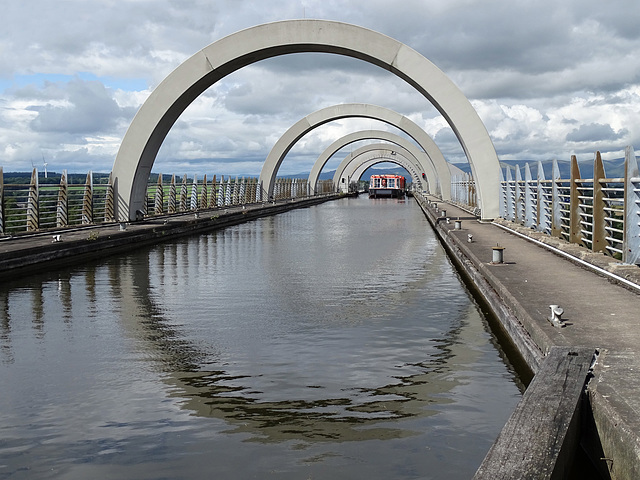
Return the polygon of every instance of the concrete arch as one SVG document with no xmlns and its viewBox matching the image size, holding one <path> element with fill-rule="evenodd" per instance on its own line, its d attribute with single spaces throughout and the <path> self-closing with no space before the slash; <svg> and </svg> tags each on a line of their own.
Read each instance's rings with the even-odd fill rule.
<svg viewBox="0 0 640 480">
<path fill-rule="evenodd" d="M 383 34 L 357 26 L 338 22 L 321 20 L 289 20 L 256 26 L 230 35 L 211 44 L 185 61 L 161 82 L 138 111 L 125 135 L 115 160 L 112 172 L 116 195 L 118 219 L 135 219 L 137 210 L 142 209 L 149 175 L 158 151 L 168 132 L 181 113 L 206 89 L 229 74 L 243 67 L 264 59 L 286 54 L 306 52 L 321 52 L 343 55 L 363 60 L 392 72 L 412 86 L 433 104 L 448 122 L 459 140 L 473 171 L 483 218 L 497 217 L 499 213 L 499 165 L 495 149 L 481 120 L 468 100 L 449 78 L 427 59 L 411 48 Z"/>
<path fill-rule="evenodd" d="M 412 165 L 409 159 L 406 159 L 402 154 L 390 155 L 389 151 L 373 150 L 372 151 L 363 153 L 356 159 L 347 166 L 342 175 L 350 181 L 356 181 L 360 179 L 365 171 L 370 167 L 378 163 L 387 162 L 394 163 L 404 168 L 410 175 L 414 183 L 419 179 L 416 172 L 412 172 Z"/>
<path fill-rule="evenodd" d="M 402 166 L 411 174 L 414 179 L 419 177 L 421 170 L 421 165 L 419 161 L 412 152 L 402 146 L 385 143 L 377 143 L 363 146 L 352 152 L 343 159 L 337 168 L 333 178 L 333 184 L 336 189 L 340 188 L 344 185 L 348 186 L 349 180 L 348 173 L 353 173 L 359 162 L 365 158 L 361 156 L 371 152 L 375 152 L 380 156 L 385 154 L 389 161 L 400 164 L 393 159 L 399 155 L 406 159 L 408 163 Z"/>
<path fill-rule="evenodd" d="M 319 110 L 298 121 L 285 132 L 276 143 L 265 160 L 260 177 L 267 192 L 271 195 L 278 170 L 286 155 L 297 141 L 313 129 L 331 121 L 352 117 L 369 118 L 379 120 L 396 127 L 408 135 L 421 146 L 431 163 L 442 188 L 438 191 L 438 182 L 430 182 L 431 187 L 436 186 L 431 193 L 438 193 L 446 200 L 450 199 L 450 185 L 451 179 L 448 164 L 437 145 L 425 131 L 408 118 L 390 109 L 376 105 L 354 103 L 356 104 L 342 104 L 329 107 Z M 323 165 L 318 167 L 321 171 Z M 311 183 L 312 188 L 316 183 Z M 315 176 L 316 172 L 311 172 Z"/>
<path fill-rule="evenodd" d="M 374 151 L 367 154 L 363 154 L 361 162 L 359 161 L 351 164 L 348 168 L 356 168 L 351 172 L 344 171 L 346 176 L 348 174 L 350 181 L 356 181 L 360 180 L 365 171 L 370 167 L 378 163 L 387 162 L 391 162 L 403 167 L 409 171 L 403 163 L 403 159 L 404 157 L 396 155 L 395 158 L 389 158 L 389 156 L 381 152 Z M 410 173 L 413 181 L 415 182 L 414 175 Z"/>
<path fill-rule="evenodd" d="M 426 190 L 430 193 L 436 193 L 438 181 L 433 164 L 426 153 L 419 148 L 415 144 L 400 136 L 389 132 L 377 130 L 365 130 L 346 135 L 332 143 L 318 158 L 311 170 L 309 177 L 309 183 L 312 193 L 315 191 L 319 176 L 322 169 L 330 157 L 343 147 L 357 141 L 368 139 L 384 140 L 402 147 L 411 153 L 419 164 L 419 177 L 415 184 L 421 186 L 425 183 L 422 174 L 425 174 L 427 181 L 427 186 Z"/>
</svg>

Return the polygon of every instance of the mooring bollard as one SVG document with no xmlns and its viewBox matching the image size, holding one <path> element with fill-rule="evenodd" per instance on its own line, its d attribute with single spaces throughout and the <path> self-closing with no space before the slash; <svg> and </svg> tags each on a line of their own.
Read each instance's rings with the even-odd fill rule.
<svg viewBox="0 0 640 480">
<path fill-rule="evenodd" d="M 500 264 L 504 262 L 504 247 L 501 247 L 497 244 L 493 249 L 492 263 L 496 264 Z"/>
<path fill-rule="evenodd" d="M 473 243 L 473 236 L 472 234 L 468 234 L 468 243 Z"/>
<path fill-rule="evenodd" d="M 563 327 L 564 325 L 563 321 L 561 317 L 565 311 L 558 305 L 549 305 L 551 311 L 551 315 L 548 320 L 555 326 L 559 327 Z"/>
<path fill-rule="evenodd" d="M 446 217 L 446 210 L 442 210 L 441 212 L 441 216 L 444 217 Z"/>
<path fill-rule="evenodd" d="M 461 230 L 461 220 L 459 219 L 457 219 L 454 224 L 454 229 L 457 230 Z"/>
</svg>

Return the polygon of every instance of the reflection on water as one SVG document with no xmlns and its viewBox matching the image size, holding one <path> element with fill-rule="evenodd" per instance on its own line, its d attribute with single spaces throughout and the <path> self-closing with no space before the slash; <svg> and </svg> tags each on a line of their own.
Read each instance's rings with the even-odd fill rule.
<svg viewBox="0 0 640 480">
<path fill-rule="evenodd" d="M 460 282 L 417 207 L 412 201 L 346 199 L 163 245 L 79 268 L 17 282 L 0 288 L 0 378 L 7 394 L 0 397 L 0 475 L 15 478 L 159 478 L 200 478 L 205 475 L 223 478 L 470 478 L 518 400 L 517 380 L 495 349 L 482 317 Z"/>
</svg>

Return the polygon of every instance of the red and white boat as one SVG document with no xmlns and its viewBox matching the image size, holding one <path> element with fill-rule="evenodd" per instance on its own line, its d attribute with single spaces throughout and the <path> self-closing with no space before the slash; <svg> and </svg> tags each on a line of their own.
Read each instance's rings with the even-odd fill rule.
<svg viewBox="0 0 640 480">
<path fill-rule="evenodd" d="M 398 175 L 372 175 L 370 178 L 369 193 L 369 198 L 400 198 L 404 197 L 405 185 L 405 177 Z"/>
</svg>

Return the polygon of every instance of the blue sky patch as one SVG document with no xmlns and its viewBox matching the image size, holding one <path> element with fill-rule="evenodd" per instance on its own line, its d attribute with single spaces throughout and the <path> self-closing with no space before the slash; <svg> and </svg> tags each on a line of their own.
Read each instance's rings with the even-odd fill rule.
<svg viewBox="0 0 640 480">
<path fill-rule="evenodd" d="M 103 77 L 87 72 L 79 72 L 73 75 L 40 73 L 27 75 L 16 75 L 11 78 L 0 78 L 0 92 L 3 92 L 12 87 L 21 87 L 34 84 L 40 87 L 44 86 L 45 82 L 62 83 L 71 81 L 75 78 L 79 78 L 86 81 L 99 81 L 108 88 L 115 89 L 120 89 L 126 91 L 141 91 L 148 88 L 146 80 L 138 78 L 117 78 L 109 76 Z"/>
</svg>

